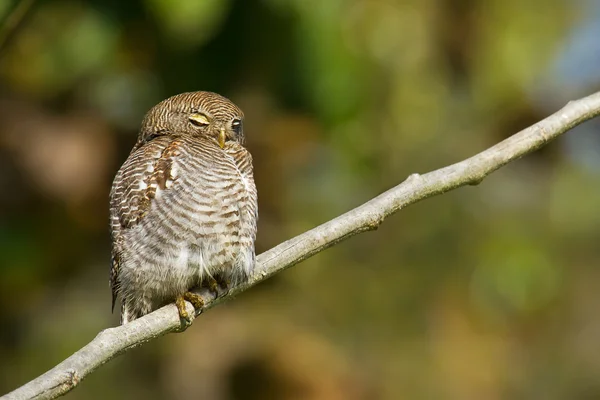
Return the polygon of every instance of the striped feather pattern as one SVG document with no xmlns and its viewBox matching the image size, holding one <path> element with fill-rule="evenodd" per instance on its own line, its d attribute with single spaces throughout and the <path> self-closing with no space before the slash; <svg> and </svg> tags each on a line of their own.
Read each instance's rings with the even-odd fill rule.
<svg viewBox="0 0 600 400">
<path fill-rule="evenodd" d="M 110 222 L 113 245 L 111 280 L 113 299 L 120 296 L 122 307 L 122 323 L 128 322 L 172 301 L 179 295 L 198 285 L 207 277 L 216 275 L 233 282 L 246 278 L 254 266 L 255 260 L 254 244 L 258 219 L 257 193 L 252 174 L 252 159 L 250 154 L 241 144 L 243 138 L 239 132 L 228 131 L 228 140 L 222 149 L 215 138 L 219 129 L 227 129 L 233 119 L 240 119 L 244 116 L 234 105 L 223 97 L 205 92 L 196 92 L 177 96 L 158 105 L 145 117 L 136 146 L 115 177 L 110 199 Z M 210 117 L 211 125 L 201 132 L 182 119 L 177 120 L 173 115 L 200 112 Z M 147 126 L 149 119 L 154 121 L 154 134 Z"/>
</svg>

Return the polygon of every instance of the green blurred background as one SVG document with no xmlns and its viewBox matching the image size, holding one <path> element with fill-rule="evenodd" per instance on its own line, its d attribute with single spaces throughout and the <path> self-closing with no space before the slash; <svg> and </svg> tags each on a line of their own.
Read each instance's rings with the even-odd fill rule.
<svg viewBox="0 0 600 400">
<path fill-rule="evenodd" d="M 0 394 L 14 389 L 63 360 L 105 328 L 118 324 L 118 315 L 110 313 L 108 195 L 112 178 L 132 147 L 143 113 L 160 100 L 181 91 L 212 90 L 231 98 L 245 111 L 248 146 L 254 157 L 260 207 L 258 253 L 357 206 L 416 172 L 423 173 L 469 157 L 553 112 L 569 100 L 600 90 L 600 1 L 552 0 L 95 0 L 32 1 L 18 21 L 17 1 L 1 0 L 0 17 L 5 28 L 0 47 Z M 388 219 L 379 230 L 352 238 L 279 275 L 207 313 L 183 334 L 169 335 L 119 357 L 88 377 L 68 398 L 83 399 L 600 399 L 600 153 L 599 124 L 591 121 L 536 153 L 497 171 L 477 187 L 465 188 L 419 203 Z"/>
</svg>

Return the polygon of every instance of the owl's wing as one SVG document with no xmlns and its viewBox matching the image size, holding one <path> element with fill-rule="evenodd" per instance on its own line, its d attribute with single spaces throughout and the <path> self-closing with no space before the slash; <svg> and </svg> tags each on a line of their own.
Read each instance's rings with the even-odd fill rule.
<svg viewBox="0 0 600 400">
<path fill-rule="evenodd" d="M 232 146 L 228 152 L 234 160 L 242 178 L 246 191 L 247 198 L 245 200 L 240 214 L 243 221 L 242 226 L 247 227 L 248 231 L 244 233 L 250 237 L 253 243 L 255 241 L 256 235 L 258 216 L 258 204 L 257 191 L 253 176 L 253 166 L 251 154 L 242 146 L 236 143 Z"/>
<path fill-rule="evenodd" d="M 112 292 L 112 306 L 113 310 L 119 287 L 119 274 L 123 242 L 123 232 L 133 227 L 141 221 L 149 210 L 158 189 L 167 190 L 176 178 L 173 174 L 173 166 L 174 158 L 179 155 L 180 141 L 171 137 L 161 136 L 134 150 L 130 155 L 118 172 L 114 180 L 110 196 L 110 226 L 112 241 L 112 254 L 110 280 L 110 284 Z"/>
</svg>

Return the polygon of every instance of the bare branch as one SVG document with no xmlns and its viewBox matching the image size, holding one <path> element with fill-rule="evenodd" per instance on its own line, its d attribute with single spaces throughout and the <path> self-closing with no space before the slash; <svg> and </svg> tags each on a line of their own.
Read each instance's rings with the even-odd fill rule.
<svg viewBox="0 0 600 400">
<path fill-rule="evenodd" d="M 364 204 L 334 219 L 277 246 L 258 256 L 255 272 L 248 281 L 234 288 L 223 298 L 214 301 L 208 293 L 202 293 L 207 309 L 253 286 L 275 274 L 353 235 L 377 228 L 386 217 L 409 205 L 429 197 L 440 194 L 462 186 L 478 184 L 488 175 L 502 166 L 539 148 L 579 124 L 600 114 L 600 92 L 571 102 L 558 112 L 492 147 L 468 159 L 423 175 L 413 174 L 407 180 Z M 50 399 L 55 398 L 73 389 L 83 378 L 114 357 L 155 338 L 171 332 L 183 330 L 175 305 L 169 305 L 126 325 L 107 329 L 101 332 L 88 344 L 51 370 L 14 391 L 6 395 L 1 399 Z M 187 304 L 189 314 L 193 314 L 193 306 Z"/>
</svg>

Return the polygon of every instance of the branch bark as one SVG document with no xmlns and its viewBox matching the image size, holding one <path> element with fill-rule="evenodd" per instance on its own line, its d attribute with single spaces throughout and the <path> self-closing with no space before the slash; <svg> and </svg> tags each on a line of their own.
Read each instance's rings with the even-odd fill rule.
<svg viewBox="0 0 600 400">
<path fill-rule="evenodd" d="M 386 217 L 413 203 L 467 185 L 476 185 L 491 173 L 508 163 L 536 150 L 577 125 L 600 114 L 600 92 L 572 102 L 551 116 L 472 157 L 452 165 L 422 175 L 414 174 L 397 186 L 385 192 L 362 205 L 336 218 L 279 245 L 259 255 L 255 271 L 248 281 L 231 289 L 224 298 L 214 299 L 206 292 L 201 293 L 206 303 L 204 309 L 208 309 L 272 276 L 353 235 L 377 228 Z M 133 348 L 167 333 L 185 330 L 187 326 L 182 326 L 175 305 L 168 305 L 126 325 L 103 330 L 88 344 L 51 370 L 1 398 L 2 400 L 53 399 L 68 392 L 80 383 L 83 378 L 111 359 Z M 193 315 L 193 307 L 187 302 L 188 312 Z"/>
</svg>

